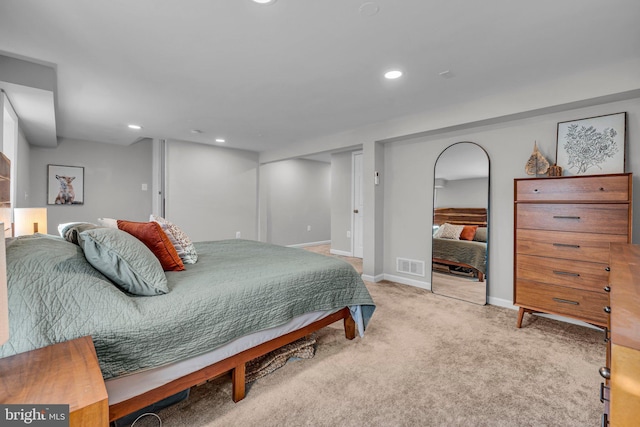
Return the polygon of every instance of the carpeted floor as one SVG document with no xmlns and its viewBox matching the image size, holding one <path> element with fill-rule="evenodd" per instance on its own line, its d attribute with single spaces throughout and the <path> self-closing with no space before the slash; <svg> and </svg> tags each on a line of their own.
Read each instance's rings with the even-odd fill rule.
<svg viewBox="0 0 640 427">
<path fill-rule="evenodd" d="M 600 380 L 598 369 L 605 361 L 605 345 L 600 331 L 548 319 L 526 316 L 523 329 L 516 329 L 516 311 L 492 306 L 480 306 L 436 295 L 418 288 L 388 282 L 366 283 L 378 307 L 363 338 L 347 341 L 339 324 L 318 331 L 316 356 L 312 359 L 291 361 L 282 368 L 251 384 L 245 399 L 236 404 L 231 401 L 231 386 L 229 378 L 223 377 L 192 389 L 189 399 L 159 412 L 165 426 L 193 427 L 242 426 L 578 426 L 598 426 L 603 407 L 598 396 Z M 139 420 L 135 427 L 158 426 L 158 421 L 150 417 Z"/>
</svg>

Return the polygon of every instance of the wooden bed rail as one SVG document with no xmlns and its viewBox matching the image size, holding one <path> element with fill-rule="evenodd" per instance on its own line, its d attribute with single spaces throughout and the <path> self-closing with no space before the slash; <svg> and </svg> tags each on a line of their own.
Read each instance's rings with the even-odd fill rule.
<svg viewBox="0 0 640 427">
<path fill-rule="evenodd" d="M 136 411 L 191 387 L 228 372 L 232 370 L 232 397 L 235 403 L 245 398 L 245 363 L 299 339 L 342 319 L 344 320 L 345 337 L 350 340 L 354 339 L 356 335 L 355 321 L 351 318 L 350 309 L 346 307 L 339 311 L 299 329 L 266 342 L 199 370 L 135 397 L 109 406 L 109 418 L 110 422 Z"/>
</svg>

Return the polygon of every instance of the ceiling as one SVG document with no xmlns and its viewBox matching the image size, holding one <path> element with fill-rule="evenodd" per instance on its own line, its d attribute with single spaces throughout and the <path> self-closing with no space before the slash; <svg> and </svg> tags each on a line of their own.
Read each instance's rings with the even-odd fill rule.
<svg viewBox="0 0 640 427">
<path fill-rule="evenodd" d="M 0 54 L 51 65 L 57 79 L 54 90 L 55 134 L 60 137 L 127 145 L 141 138 L 164 138 L 216 144 L 215 138 L 225 138 L 224 146 L 263 152 L 387 120 L 475 100 L 488 95 L 579 73 L 606 63 L 619 63 L 640 56 L 640 0 L 539 0 L 535 1 L 489 0 L 481 1 L 453 0 L 280 0 L 270 5 L 260 5 L 248 0 L 55 0 L 1 0 L 0 5 Z M 400 68 L 405 74 L 397 80 L 385 80 L 383 72 Z M 131 122 L 144 127 L 136 131 L 126 128 Z"/>
</svg>

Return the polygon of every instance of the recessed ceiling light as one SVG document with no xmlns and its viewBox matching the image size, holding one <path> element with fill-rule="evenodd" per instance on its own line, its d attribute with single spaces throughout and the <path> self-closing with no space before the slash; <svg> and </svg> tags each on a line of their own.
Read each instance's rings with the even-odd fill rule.
<svg viewBox="0 0 640 427">
<path fill-rule="evenodd" d="M 252 0 L 256 3 L 261 4 L 272 4 L 276 2 L 276 0 Z"/>
<path fill-rule="evenodd" d="M 215 141 L 219 143 L 224 143 L 226 142 L 225 139 L 221 138 L 216 138 Z"/>
<path fill-rule="evenodd" d="M 201 134 L 202 132 L 201 130 L 197 129 L 193 129 L 189 131 L 193 134 Z"/>
<path fill-rule="evenodd" d="M 378 13 L 380 9 L 378 5 L 374 2 L 368 1 L 369 2 L 364 2 L 359 8 L 359 13 L 363 16 L 370 17 L 375 15 Z"/>
<path fill-rule="evenodd" d="M 142 128 L 142 126 L 134 124 L 130 124 L 129 123 L 128 128 L 136 130 L 141 130 Z"/>
<path fill-rule="evenodd" d="M 385 78 L 390 79 L 396 79 L 402 76 L 403 75 L 402 71 L 398 70 L 393 70 L 386 72 L 384 75 Z"/>
</svg>

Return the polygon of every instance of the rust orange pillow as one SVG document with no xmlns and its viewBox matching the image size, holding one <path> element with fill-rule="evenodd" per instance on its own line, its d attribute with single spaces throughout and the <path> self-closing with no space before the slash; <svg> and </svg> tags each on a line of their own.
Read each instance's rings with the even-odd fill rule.
<svg viewBox="0 0 640 427">
<path fill-rule="evenodd" d="M 464 226 L 459 238 L 461 240 L 473 240 L 474 236 L 475 236 L 478 226 L 476 225 L 472 225 L 474 226 L 466 225 L 468 226 Z"/>
<path fill-rule="evenodd" d="M 184 270 L 184 265 L 176 250 L 158 223 L 154 222 L 137 222 L 121 220 L 117 220 L 117 228 L 134 236 L 148 247 L 158 259 L 165 271 L 180 271 Z"/>
</svg>

